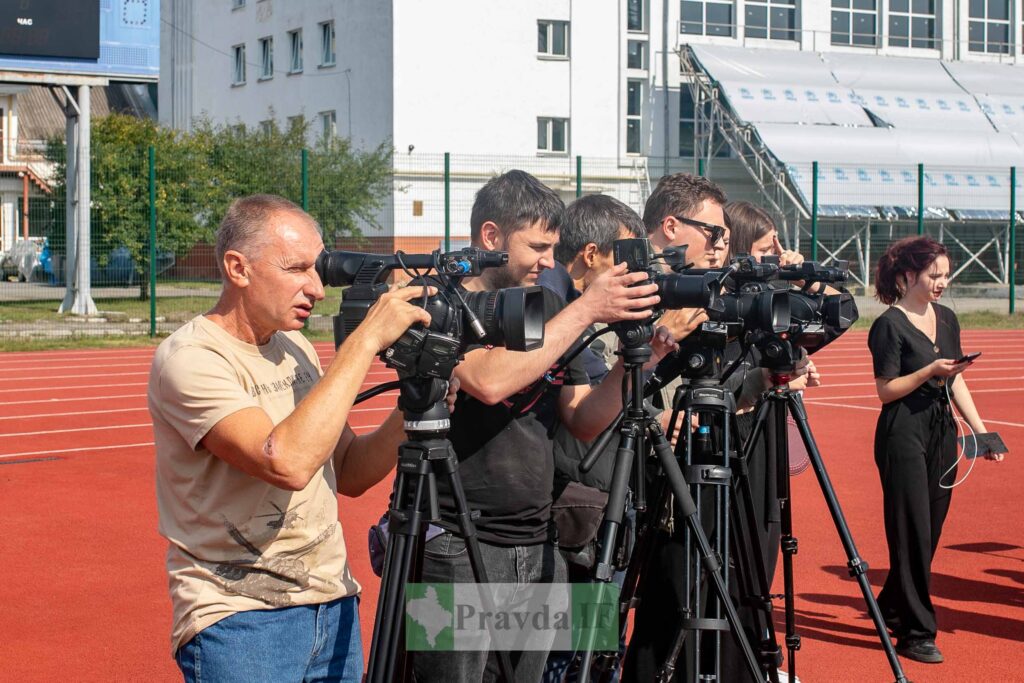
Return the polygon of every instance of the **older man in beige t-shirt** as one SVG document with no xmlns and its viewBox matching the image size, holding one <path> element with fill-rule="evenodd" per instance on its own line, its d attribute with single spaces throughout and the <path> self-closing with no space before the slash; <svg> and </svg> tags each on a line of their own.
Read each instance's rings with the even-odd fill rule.
<svg viewBox="0 0 1024 683">
<path fill-rule="evenodd" d="M 157 452 L 156 483 L 161 532 L 169 541 L 167 564 L 173 609 L 172 648 L 186 681 L 202 680 L 276 681 L 318 679 L 359 681 L 363 664 L 355 599 L 360 588 L 349 569 L 337 507 L 337 492 L 355 497 L 387 475 L 394 466 L 398 446 L 404 437 L 400 414 L 394 412 L 377 431 L 356 437 L 346 419 L 375 355 L 395 341 L 412 323 L 429 323 L 429 314 L 407 302 L 423 291 L 417 287 L 385 294 L 340 349 L 325 373 L 312 346 L 299 331 L 324 292 L 314 264 L 324 246 L 316 222 L 292 202 L 267 194 L 235 200 L 217 232 L 216 253 L 224 284 L 220 299 L 211 311 L 188 322 L 160 345 L 151 370 L 148 392 Z"/>
</svg>

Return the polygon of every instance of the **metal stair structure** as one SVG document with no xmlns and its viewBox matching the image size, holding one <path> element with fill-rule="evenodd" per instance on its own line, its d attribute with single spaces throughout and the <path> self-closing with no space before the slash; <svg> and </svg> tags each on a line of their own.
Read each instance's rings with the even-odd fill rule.
<svg viewBox="0 0 1024 683">
<path fill-rule="evenodd" d="M 695 104 L 694 119 L 694 157 L 704 161 L 705 173 L 710 173 L 711 164 L 720 150 L 727 145 L 759 189 L 763 200 L 774 213 L 781 218 L 781 231 L 786 248 L 799 249 L 801 223 L 810 220 L 810 212 L 789 178 L 786 169 L 761 142 L 754 128 L 738 118 L 723 98 L 716 82 L 700 65 L 689 46 L 683 45 L 677 50 L 683 85 L 689 88 Z"/>
</svg>

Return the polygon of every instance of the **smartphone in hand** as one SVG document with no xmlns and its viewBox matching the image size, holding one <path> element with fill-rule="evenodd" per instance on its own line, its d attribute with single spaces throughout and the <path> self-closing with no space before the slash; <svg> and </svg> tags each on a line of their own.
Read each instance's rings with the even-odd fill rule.
<svg viewBox="0 0 1024 683">
<path fill-rule="evenodd" d="M 981 354 L 981 352 L 977 352 L 973 353 L 967 354 L 957 360 L 956 363 L 969 363 L 975 361 Z"/>
</svg>

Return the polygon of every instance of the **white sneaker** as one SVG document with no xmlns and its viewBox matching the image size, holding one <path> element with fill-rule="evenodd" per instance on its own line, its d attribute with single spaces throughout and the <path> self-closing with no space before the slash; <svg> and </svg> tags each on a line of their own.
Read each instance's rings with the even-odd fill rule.
<svg viewBox="0 0 1024 683">
<path fill-rule="evenodd" d="M 779 683 L 801 683 L 801 679 L 796 676 L 791 679 L 788 672 L 782 670 L 778 670 L 778 675 Z"/>
</svg>

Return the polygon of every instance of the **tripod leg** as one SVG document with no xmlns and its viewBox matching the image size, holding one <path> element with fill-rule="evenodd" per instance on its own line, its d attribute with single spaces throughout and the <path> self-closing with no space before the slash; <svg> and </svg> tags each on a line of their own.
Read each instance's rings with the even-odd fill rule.
<svg viewBox="0 0 1024 683">
<path fill-rule="evenodd" d="M 717 595 L 726 612 L 726 616 L 735 638 L 743 653 L 748 669 L 754 680 L 763 681 L 755 656 L 741 624 L 722 576 L 720 558 L 714 553 L 697 517 L 697 508 L 690 494 L 685 480 L 669 444 L 657 424 L 653 424 L 650 429 L 652 445 L 673 493 L 680 517 L 685 520 L 698 547 L 706 575 L 711 579 Z"/>
<path fill-rule="evenodd" d="M 476 530 L 461 481 L 458 475 L 458 459 L 446 440 L 447 457 L 434 461 L 435 467 L 447 476 L 455 505 L 460 532 L 465 540 L 474 578 L 480 588 L 480 597 L 483 608 L 492 614 L 496 613 L 492 597 L 482 585 L 488 583 L 486 569 L 480 549 Z M 510 683 L 514 682 L 513 669 L 509 652 L 504 650 L 495 650 L 502 680 Z M 488 627 L 493 629 L 493 624 L 488 621 Z M 492 630 L 491 637 L 496 639 Z"/>
<path fill-rule="evenodd" d="M 824 497 L 847 555 L 850 574 L 858 581 L 871 617 L 874 623 L 887 658 L 898 683 L 903 683 L 907 681 L 890 638 L 887 633 L 885 623 L 867 577 L 868 566 L 859 556 L 853 540 L 809 425 L 801 397 L 796 393 L 789 393 L 788 398 L 788 406 L 797 424 Z"/>
<path fill-rule="evenodd" d="M 792 512 L 792 498 L 788 470 L 788 432 L 785 405 L 776 399 L 769 402 L 772 409 L 771 416 L 774 421 L 776 455 L 779 469 L 778 476 L 778 495 L 780 503 L 781 529 L 780 543 L 783 563 L 785 638 L 788 656 L 788 672 L 791 678 L 795 678 L 797 674 L 797 662 L 796 653 L 801 647 L 802 641 L 800 635 L 796 633 L 794 567 L 794 558 L 798 551 L 798 539 L 793 535 Z M 784 394 L 772 394 L 777 397 Z"/>
</svg>

